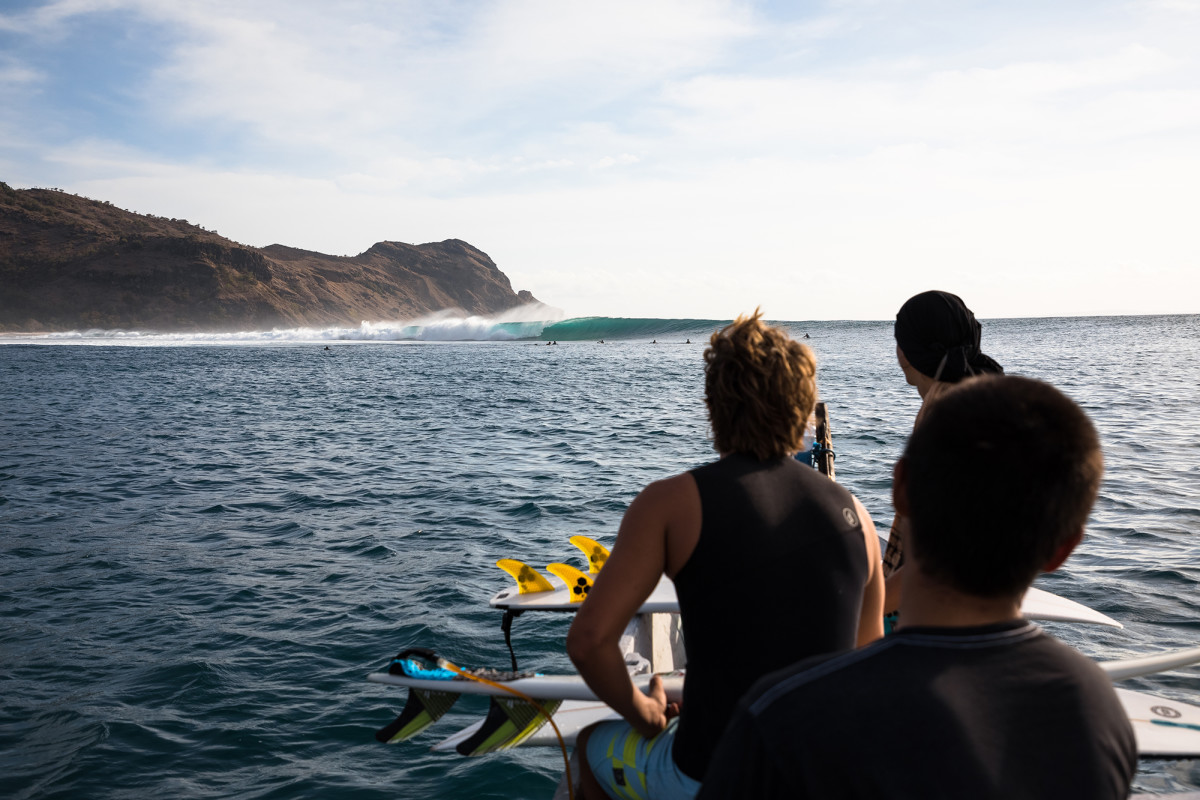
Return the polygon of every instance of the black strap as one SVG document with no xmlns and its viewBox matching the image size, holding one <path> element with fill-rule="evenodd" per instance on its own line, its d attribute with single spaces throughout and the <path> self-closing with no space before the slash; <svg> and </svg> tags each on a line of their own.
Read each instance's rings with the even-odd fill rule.
<svg viewBox="0 0 1200 800">
<path fill-rule="evenodd" d="M 512 669 L 514 673 L 518 671 L 517 661 L 511 640 L 511 633 L 512 623 L 515 618 L 524 612 L 521 610 L 517 610 L 510 608 L 505 611 L 502 621 L 502 630 L 504 634 L 506 644 L 509 650 L 511 659 Z"/>
<path fill-rule="evenodd" d="M 389 667 L 389 673 L 399 675 L 405 674 L 403 668 L 398 662 L 416 656 L 431 664 L 436 664 L 438 658 L 436 654 L 433 650 L 425 648 L 410 648 L 400 652 L 392 661 Z"/>
<path fill-rule="evenodd" d="M 836 452 L 831 448 L 826 447 L 818 441 L 812 445 L 813 461 L 813 466 L 820 469 L 820 461 L 821 457 L 827 454 L 831 464 L 836 458 Z"/>
</svg>

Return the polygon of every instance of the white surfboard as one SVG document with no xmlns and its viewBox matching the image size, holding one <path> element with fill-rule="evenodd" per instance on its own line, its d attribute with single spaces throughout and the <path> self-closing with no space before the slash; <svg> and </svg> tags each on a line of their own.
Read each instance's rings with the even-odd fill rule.
<svg viewBox="0 0 1200 800">
<path fill-rule="evenodd" d="M 537 700 L 551 699 L 598 702 L 596 696 L 579 675 L 541 675 L 502 682 L 502 686 Z M 384 673 L 372 673 L 367 676 L 369 681 L 393 686 L 470 695 L 493 696 L 511 696 L 510 692 L 492 685 L 470 680 L 431 680 Z M 661 675 L 669 701 L 682 701 L 684 673 L 676 672 Z M 648 675 L 633 676 L 634 685 L 640 690 L 646 691 L 652 676 Z"/>
<path fill-rule="evenodd" d="M 1097 624 L 1120 628 L 1122 624 L 1104 614 L 1082 604 L 1037 588 L 1030 588 L 1023 599 L 1022 612 L 1025 617 L 1033 620 Z M 520 593 L 516 587 L 499 592 L 490 599 L 489 605 L 498 609 L 525 611 L 576 611 L 580 604 L 571 600 L 571 592 L 562 582 L 552 578 L 553 591 Z M 678 613 L 679 607 L 673 581 L 664 575 L 637 613 Z"/>
<path fill-rule="evenodd" d="M 525 611 L 576 611 L 580 607 L 580 602 L 572 602 L 570 589 L 555 577 L 549 580 L 554 587 L 553 591 L 520 593 L 516 587 L 499 592 L 490 599 L 489 606 L 499 609 Z M 674 583 L 664 575 L 637 613 L 678 613 L 679 608 Z"/>
<path fill-rule="evenodd" d="M 1200 755 L 1200 707 L 1178 701 L 1118 688 L 1116 692 L 1133 728 L 1140 758 L 1194 758 Z M 565 744 L 571 747 L 582 728 L 598 722 L 621 719 L 617 713 L 602 703 L 583 701 L 565 702 L 553 717 Z M 534 747 L 553 747 L 559 745 L 559 739 L 551 725 L 544 725 L 532 735 L 520 742 L 519 746 Z M 482 720 L 449 737 L 433 747 L 434 751 L 452 751 L 461 742 L 473 735 L 483 724 Z"/>
<path fill-rule="evenodd" d="M 1122 689 L 1116 690 L 1134 729 L 1142 757 L 1200 757 L 1200 708 L 1189 704 Z M 578 675 L 540 675 L 503 682 L 504 686 L 538 700 L 564 700 L 552 715 L 565 744 L 572 744 L 580 730 L 595 722 L 618 718 L 615 712 L 599 701 Z M 1147 656 L 1097 662 L 1112 680 L 1136 677 L 1200 663 L 1200 647 Z M 431 680 L 379 673 L 367 676 L 373 682 L 416 689 L 495 697 L 510 697 L 511 693 L 495 686 L 468 680 Z M 518 746 L 558 746 L 559 738 L 551 725 L 541 725 L 528 734 L 498 745 L 495 750 Z M 479 732 L 486 721 L 480 720 L 437 744 L 434 749 L 440 751 L 454 750 Z M 669 700 L 677 701 L 682 698 L 684 672 L 676 672 L 661 676 Z M 642 675 L 632 678 L 635 685 L 644 692 L 653 676 Z"/>
<path fill-rule="evenodd" d="M 479 694 L 486 697 L 504 697 L 519 692 L 535 699 L 580 700 L 599 702 L 594 693 L 579 675 L 536 675 L 502 682 L 503 688 L 475 680 L 433 680 L 386 673 L 371 673 L 366 679 L 377 683 L 436 692 L 453 692 L 459 694 Z M 1151 655 L 1097 662 L 1111 680 L 1120 680 L 1152 674 L 1200 663 L 1200 648 L 1188 648 Z M 669 700 L 683 700 L 684 671 L 660 675 Z M 649 685 L 653 675 L 635 675 L 632 679 L 636 687 L 644 692 Z"/>
<path fill-rule="evenodd" d="M 1200 755 L 1200 707 L 1151 695 L 1117 688 L 1116 692 L 1131 722 L 1137 742 L 1139 756 L 1150 758 L 1193 758 Z"/>
<path fill-rule="evenodd" d="M 1104 670 L 1111 680 L 1116 681 L 1163 672 L 1200 663 L 1200 647 L 1165 652 L 1152 655 L 1125 659 L 1102 661 L 1097 663 Z"/>
<path fill-rule="evenodd" d="M 1153 674 L 1173 669 L 1200 664 L 1200 646 L 1134 658 L 1098 661 L 1098 665 L 1113 681 Z M 597 697 L 578 674 L 559 674 L 555 675 L 538 675 L 503 682 L 501 685 L 538 700 L 549 699 L 597 702 Z M 367 676 L 369 681 L 399 687 L 468 695 L 505 696 L 512 693 L 491 684 L 466 679 L 448 680 L 434 680 L 382 673 L 372 673 Z M 677 671 L 661 675 L 668 700 L 681 701 L 685 671 Z M 643 692 L 650 683 L 652 675 L 639 675 L 632 678 L 634 685 Z"/>
<path fill-rule="evenodd" d="M 1038 588 L 1032 587 L 1026 593 L 1022 602 L 1021 610 L 1024 617 L 1031 620 L 1068 622 L 1097 624 L 1120 628 L 1124 627 L 1121 623 L 1104 614 L 1082 604 Z"/>
</svg>

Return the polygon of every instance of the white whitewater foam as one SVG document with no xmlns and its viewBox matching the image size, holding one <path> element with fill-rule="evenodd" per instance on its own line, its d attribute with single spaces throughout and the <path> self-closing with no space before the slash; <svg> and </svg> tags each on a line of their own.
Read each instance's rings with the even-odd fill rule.
<svg viewBox="0 0 1200 800">
<path fill-rule="evenodd" d="M 157 333 L 138 331 L 96 329 L 9 337 L 0 336 L 0 343 L 122 345 L 164 346 L 175 345 L 350 342 L 453 341 L 505 341 L 537 337 L 545 326 L 563 319 L 563 311 L 538 303 L 532 303 L 489 316 L 470 316 L 459 310 L 440 311 L 411 320 L 362 322 L 358 328 L 339 327 L 319 328 L 307 327 L 256 331 L 199 333 Z"/>
</svg>

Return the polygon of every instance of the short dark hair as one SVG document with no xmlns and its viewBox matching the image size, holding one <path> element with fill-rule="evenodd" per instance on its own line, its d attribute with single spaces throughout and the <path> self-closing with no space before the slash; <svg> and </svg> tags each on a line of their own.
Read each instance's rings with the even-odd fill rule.
<svg viewBox="0 0 1200 800">
<path fill-rule="evenodd" d="M 904 456 L 913 554 L 925 574 L 959 591 L 978 596 L 998 597 L 1023 593 L 1057 550 L 1083 528 L 1097 494 L 1104 466 L 1095 428 L 1081 409 L 1053 386 L 1036 380 L 1009 376 L 984 376 L 952 387 L 930 404 L 910 438 Z"/>
<path fill-rule="evenodd" d="M 808 347 L 790 338 L 785 331 L 763 324 L 760 311 L 750 316 L 740 316 L 731 324 L 713 334 L 705 351 L 705 394 L 716 450 L 721 453 L 745 453 L 762 460 L 780 457 L 801 450 L 803 434 L 816 403 L 815 357 Z"/>
</svg>

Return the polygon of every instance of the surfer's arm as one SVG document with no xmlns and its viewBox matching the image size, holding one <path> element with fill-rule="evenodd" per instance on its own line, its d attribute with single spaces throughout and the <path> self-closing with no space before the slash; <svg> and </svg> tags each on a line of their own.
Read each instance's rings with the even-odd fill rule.
<svg viewBox="0 0 1200 800">
<path fill-rule="evenodd" d="M 648 696 L 637 690 L 630 679 L 618 642 L 629 622 L 657 584 L 666 569 L 667 530 L 677 509 L 687 503 L 684 493 L 695 490 L 691 475 L 684 475 L 651 484 L 631 503 L 624 516 L 612 552 L 575 618 L 567 637 L 567 652 L 582 677 L 598 698 L 614 709 L 643 735 L 654 736 L 666 725 L 666 702 L 660 686 Z"/>
<path fill-rule="evenodd" d="M 885 587 L 878 535 L 870 515 L 858 499 L 854 498 L 855 508 L 861 522 L 866 546 L 868 564 L 870 570 L 864 592 L 856 644 L 860 647 L 882 637 L 884 633 L 883 628 L 883 615 L 885 592 Z"/>
<path fill-rule="evenodd" d="M 885 594 L 884 613 L 889 614 L 897 611 L 903 587 L 904 565 L 904 547 L 908 525 L 907 517 L 897 512 L 894 518 L 884 553 L 883 564 L 884 577 L 886 589 Z"/>
<path fill-rule="evenodd" d="M 886 587 L 884 608 L 885 614 L 898 611 L 900 598 L 903 590 L 903 584 L 905 572 L 905 568 L 902 566 L 893 571 L 885 579 L 885 585 Z"/>
</svg>

